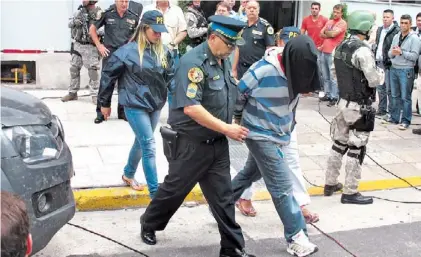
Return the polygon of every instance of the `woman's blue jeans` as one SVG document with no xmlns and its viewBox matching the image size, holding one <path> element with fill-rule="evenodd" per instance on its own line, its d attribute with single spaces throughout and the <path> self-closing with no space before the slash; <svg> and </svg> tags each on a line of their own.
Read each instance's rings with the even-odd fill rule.
<svg viewBox="0 0 421 257">
<path fill-rule="evenodd" d="M 151 198 L 153 197 L 158 188 L 158 183 L 156 161 L 156 148 L 154 135 L 154 131 L 157 125 L 161 111 L 148 112 L 142 109 L 131 108 L 125 107 L 124 109 L 127 120 L 131 127 L 135 135 L 135 140 L 130 152 L 127 164 L 124 169 L 124 174 L 128 179 L 133 179 L 140 161 L 142 158 L 142 163 L 144 172 Z"/>
</svg>

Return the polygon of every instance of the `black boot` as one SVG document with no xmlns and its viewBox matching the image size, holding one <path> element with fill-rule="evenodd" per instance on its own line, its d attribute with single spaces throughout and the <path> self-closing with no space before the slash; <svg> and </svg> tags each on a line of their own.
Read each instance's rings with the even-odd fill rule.
<svg viewBox="0 0 421 257">
<path fill-rule="evenodd" d="M 338 185 L 325 185 L 324 188 L 324 196 L 332 196 L 334 192 L 336 192 L 342 190 L 343 186 L 341 183 L 336 184 Z"/>
<path fill-rule="evenodd" d="M 419 129 L 413 129 L 412 132 L 414 134 L 421 135 L 421 128 Z"/>
<path fill-rule="evenodd" d="M 101 123 L 105 120 L 104 116 L 100 113 L 97 113 L 97 117 L 95 118 L 94 123 L 97 124 Z"/>
<path fill-rule="evenodd" d="M 335 106 L 338 101 L 338 100 L 333 98 L 333 99 L 330 100 L 327 105 L 329 107 Z"/>
<path fill-rule="evenodd" d="M 140 219 L 141 229 L 141 238 L 144 243 L 150 245 L 155 245 L 157 242 L 156 238 L 155 231 L 151 230 L 148 230 L 144 228 L 143 221 L 143 214 Z"/>
<path fill-rule="evenodd" d="M 319 98 L 319 101 L 329 101 L 332 99 L 326 95 L 321 98 Z"/>
<path fill-rule="evenodd" d="M 364 196 L 359 193 L 355 193 L 355 194 L 348 195 L 346 194 L 342 194 L 341 201 L 342 204 L 361 204 L 359 205 L 368 204 L 372 204 L 373 202 L 373 198 L 368 196 Z"/>
<path fill-rule="evenodd" d="M 242 250 L 235 249 L 229 248 L 221 248 L 220 253 L 220 257 L 255 257 L 255 255 L 248 254 L 244 249 Z"/>
</svg>

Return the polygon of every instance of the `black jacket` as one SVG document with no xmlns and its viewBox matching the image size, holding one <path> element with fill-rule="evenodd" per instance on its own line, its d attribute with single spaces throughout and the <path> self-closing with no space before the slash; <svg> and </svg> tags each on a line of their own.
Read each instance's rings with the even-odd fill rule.
<svg viewBox="0 0 421 257">
<path fill-rule="evenodd" d="M 101 107 L 110 107 L 115 83 L 118 79 L 118 91 L 119 103 L 126 107 L 146 109 L 146 111 L 150 112 L 162 109 L 165 104 L 167 96 L 167 89 L 172 81 L 174 74 L 173 60 L 170 51 L 164 47 L 167 55 L 168 66 L 164 69 L 161 65 L 157 65 L 156 56 L 154 52 L 149 48 L 145 48 L 141 67 L 138 49 L 138 45 L 136 40 L 121 47 L 110 56 L 102 70 L 100 85 L 100 90 L 98 96 Z"/>
<path fill-rule="evenodd" d="M 390 68 L 392 64 L 388 55 L 388 50 L 389 52 L 394 37 L 396 34 L 400 32 L 400 28 L 395 24 L 397 23 L 394 23 L 390 26 L 393 26 L 388 32 L 385 37 L 382 50 L 383 54 L 383 63 L 384 67 L 388 69 Z M 383 26 L 379 26 L 379 27 L 376 34 L 376 42 L 374 50 L 374 54 L 375 56 L 377 51 L 380 38 L 380 36 L 383 29 Z"/>
</svg>

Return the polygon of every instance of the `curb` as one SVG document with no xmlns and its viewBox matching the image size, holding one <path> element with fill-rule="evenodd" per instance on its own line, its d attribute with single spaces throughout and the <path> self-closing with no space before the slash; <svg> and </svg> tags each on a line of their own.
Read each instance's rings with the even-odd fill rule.
<svg viewBox="0 0 421 257">
<path fill-rule="evenodd" d="M 127 187 L 116 187 L 112 188 L 79 189 L 73 189 L 76 204 L 77 211 L 115 210 L 119 209 L 141 207 L 146 207 L 150 201 L 149 193 L 147 189 L 140 191 L 135 191 Z M 386 179 L 388 180 L 361 181 L 359 185 L 359 191 L 372 191 L 405 188 L 411 187 L 407 183 L 400 179 Z M 197 184 L 183 202 L 187 202 L 206 203 L 202 191 Z M 258 190 L 253 193 L 253 200 L 271 200 L 270 193 L 266 190 Z M 323 195 L 323 187 L 308 187 L 308 193 L 313 196 Z M 409 177 L 404 179 L 415 186 L 421 186 L 421 177 Z"/>
</svg>

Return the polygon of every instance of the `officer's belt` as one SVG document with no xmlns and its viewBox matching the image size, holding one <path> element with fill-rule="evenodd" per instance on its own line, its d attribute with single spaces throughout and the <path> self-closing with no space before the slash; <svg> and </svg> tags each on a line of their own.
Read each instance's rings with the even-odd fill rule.
<svg viewBox="0 0 421 257">
<path fill-rule="evenodd" d="M 223 136 L 209 139 L 205 140 L 200 140 L 202 139 L 195 138 L 191 136 L 183 134 L 179 134 L 179 138 L 194 142 L 200 144 L 204 144 L 211 145 L 219 141 L 226 139 L 227 138 Z"/>
<path fill-rule="evenodd" d="M 82 45 L 88 45 L 89 44 L 94 45 L 94 43 L 88 42 L 84 42 L 76 40 L 76 42 Z"/>
<path fill-rule="evenodd" d="M 356 102 L 346 100 L 341 98 L 338 102 L 337 105 L 339 107 L 344 108 L 344 107 L 352 109 L 358 110 L 362 107 L 359 106 L 361 105 Z"/>
</svg>

